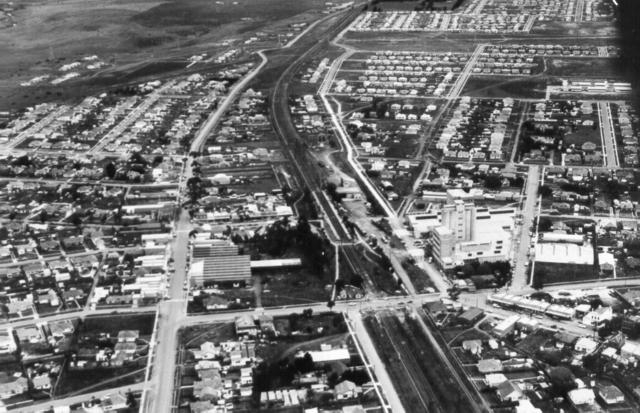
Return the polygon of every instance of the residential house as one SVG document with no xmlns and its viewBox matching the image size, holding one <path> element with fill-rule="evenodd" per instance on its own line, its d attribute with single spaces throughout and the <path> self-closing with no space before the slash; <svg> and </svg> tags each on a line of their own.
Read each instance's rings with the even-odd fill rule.
<svg viewBox="0 0 640 413">
<path fill-rule="evenodd" d="M 334 388 L 334 396 L 336 400 L 342 400 L 356 397 L 359 392 L 358 388 L 355 383 L 348 380 L 344 380 L 336 385 Z"/>
<path fill-rule="evenodd" d="M 474 355 L 480 355 L 482 352 L 482 341 L 480 340 L 465 340 L 462 344 L 462 346 L 464 350 L 469 352 Z"/>
<path fill-rule="evenodd" d="M 580 338 L 579 338 L 574 347 L 575 351 L 582 352 L 588 354 L 594 352 L 598 346 L 598 343 L 594 340 L 588 337 L 582 337 Z"/>
<path fill-rule="evenodd" d="M 507 380 L 499 385 L 498 386 L 496 391 L 498 396 L 501 401 L 510 401 L 514 402 L 518 400 L 523 397 L 522 391 L 515 385 L 510 381 Z"/>
<path fill-rule="evenodd" d="M 215 379 L 208 379 L 199 381 L 195 381 L 193 385 L 193 393 L 195 397 L 201 400 L 215 400 L 221 398 L 224 390 L 222 380 L 219 378 Z"/>
<path fill-rule="evenodd" d="M 503 371 L 503 366 L 501 360 L 497 359 L 484 359 L 479 361 L 477 367 L 479 372 L 483 374 L 497 373 Z"/>
<path fill-rule="evenodd" d="M 506 376 L 504 374 L 498 373 L 493 373 L 491 374 L 486 374 L 485 376 L 485 380 L 484 380 L 487 386 L 492 388 L 496 388 L 501 384 L 508 380 Z"/>
<path fill-rule="evenodd" d="M 595 395 L 593 390 L 589 388 L 580 388 L 569 391 L 567 395 L 568 395 L 569 399 L 574 406 L 593 405 L 595 402 Z"/>
<path fill-rule="evenodd" d="M 42 374 L 32 378 L 33 387 L 38 390 L 47 390 L 51 388 L 51 379 L 48 374 Z"/>
<path fill-rule="evenodd" d="M 139 337 L 139 331 L 137 330 L 120 330 L 117 338 L 119 343 L 135 343 L 135 342 Z"/>
<path fill-rule="evenodd" d="M 11 327 L 6 327 L 8 328 L 0 330 L 0 354 L 6 354 L 15 352 L 17 350 L 17 346 L 15 341 Z"/>
<path fill-rule="evenodd" d="M 256 325 L 252 316 L 248 315 L 243 315 L 235 319 L 235 328 L 236 334 L 240 336 L 244 335 L 253 336 L 257 335 L 258 329 Z"/>
<path fill-rule="evenodd" d="M 613 385 L 600 386 L 597 391 L 598 395 L 607 406 L 615 404 L 622 403 L 625 401 L 625 397 L 621 390 L 617 387 Z"/>
<path fill-rule="evenodd" d="M 25 377 L 20 377 L 14 380 L 11 378 L 5 376 L 3 380 L 0 383 L 0 399 L 7 399 L 12 397 L 18 395 L 25 393 L 28 389 L 28 381 Z"/>
</svg>

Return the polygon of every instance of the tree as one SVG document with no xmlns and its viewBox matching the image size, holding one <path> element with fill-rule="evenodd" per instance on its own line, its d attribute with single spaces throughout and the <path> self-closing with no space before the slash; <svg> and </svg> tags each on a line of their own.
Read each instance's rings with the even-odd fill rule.
<svg viewBox="0 0 640 413">
<path fill-rule="evenodd" d="M 462 268 L 462 271 L 465 277 L 466 278 L 476 274 L 476 272 L 474 268 L 470 263 L 466 263 Z"/>
<path fill-rule="evenodd" d="M 499 189 L 502 185 L 502 180 L 500 176 L 499 175 L 495 175 L 491 174 L 493 175 L 487 175 L 485 178 L 485 186 L 487 189 L 494 190 Z"/>
<path fill-rule="evenodd" d="M 565 367 L 555 367 L 551 368 L 548 374 L 551 384 L 551 391 L 553 395 L 558 396 L 564 396 L 569 391 L 576 387 L 573 375 L 569 369 Z"/>
<path fill-rule="evenodd" d="M 162 155 L 158 155 L 156 156 L 155 156 L 152 162 L 152 164 L 154 167 L 160 165 L 163 161 L 164 160 Z"/>
<path fill-rule="evenodd" d="M 128 391 L 126 395 L 126 399 L 127 407 L 133 409 L 137 408 L 137 401 L 134 393 L 130 391 Z"/>
<path fill-rule="evenodd" d="M 335 202 L 339 202 L 341 201 L 341 197 L 337 192 L 337 188 L 336 184 L 332 182 L 328 182 L 325 187 L 325 189 L 330 198 Z"/>
<path fill-rule="evenodd" d="M 553 225 L 553 223 L 550 218 L 544 217 L 540 217 L 538 223 L 538 230 L 541 232 L 545 232 L 550 231 Z"/>
<path fill-rule="evenodd" d="M 327 304 L 327 305 L 330 310 L 335 306 L 335 302 L 333 300 L 329 300 Z"/>
<path fill-rule="evenodd" d="M 531 286 L 536 290 L 540 290 L 543 289 L 545 281 L 546 281 L 546 274 L 543 270 L 539 270 L 534 274 Z"/>
<path fill-rule="evenodd" d="M 545 198 L 551 196 L 553 192 L 553 191 L 549 186 L 545 185 L 541 185 L 539 188 L 539 192 L 541 196 Z"/>
<path fill-rule="evenodd" d="M 104 174 L 107 178 L 112 179 L 115 177 L 116 172 L 116 168 L 114 164 L 111 161 L 106 164 L 105 165 L 103 169 L 104 169 Z"/>
<path fill-rule="evenodd" d="M 300 358 L 296 358 L 294 362 L 294 366 L 298 372 L 302 374 L 307 373 L 314 370 L 314 364 L 312 356 L 307 352 L 304 356 Z"/>
<path fill-rule="evenodd" d="M 449 295 L 449 298 L 454 301 L 458 299 L 459 295 L 461 294 L 461 290 L 455 285 L 451 287 L 447 290 L 447 291 Z"/>
</svg>

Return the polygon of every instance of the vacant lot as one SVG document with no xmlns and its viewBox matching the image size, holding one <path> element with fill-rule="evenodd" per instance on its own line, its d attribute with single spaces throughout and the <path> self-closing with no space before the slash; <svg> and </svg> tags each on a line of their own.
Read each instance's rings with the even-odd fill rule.
<svg viewBox="0 0 640 413">
<path fill-rule="evenodd" d="M 463 96 L 474 96 L 490 98 L 498 98 L 511 97 L 516 99 L 521 98 L 544 98 L 546 90 L 546 81 L 541 77 L 492 76 L 471 76 L 467 82 L 461 94 Z"/>
<path fill-rule="evenodd" d="M 620 76 L 619 71 L 620 66 L 618 59 L 612 58 L 546 58 L 547 68 L 546 72 L 549 76 L 568 77 L 576 77 L 585 76 L 591 78 L 595 78 L 610 79 L 614 76 Z"/>
</svg>

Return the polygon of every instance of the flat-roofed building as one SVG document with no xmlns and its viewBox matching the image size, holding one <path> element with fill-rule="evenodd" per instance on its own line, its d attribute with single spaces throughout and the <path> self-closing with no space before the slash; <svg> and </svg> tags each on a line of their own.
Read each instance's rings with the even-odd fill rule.
<svg viewBox="0 0 640 413">
<path fill-rule="evenodd" d="M 505 319 L 499 323 L 494 327 L 494 333 L 500 337 L 503 337 L 512 332 L 515 328 L 517 323 L 520 318 L 521 317 L 517 315 L 513 315 Z"/>
</svg>

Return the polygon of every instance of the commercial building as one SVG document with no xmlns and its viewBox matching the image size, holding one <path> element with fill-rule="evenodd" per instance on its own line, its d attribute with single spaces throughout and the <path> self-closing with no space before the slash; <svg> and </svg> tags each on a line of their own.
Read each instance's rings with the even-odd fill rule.
<svg viewBox="0 0 640 413">
<path fill-rule="evenodd" d="M 521 317 L 517 315 L 513 315 L 505 319 L 496 325 L 493 330 L 496 335 L 500 337 L 503 337 L 512 332 L 515 328 L 517 323 L 520 318 Z"/>
<path fill-rule="evenodd" d="M 476 209 L 473 203 L 466 203 L 461 200 L 457 200 L 452 204 L 444 205 L 441 212 L 441 216 L 442 226 L 448 228 L 453 234 L 457 241 L 471 241 L 473 238 L 475 227 Z"/>
<path fill-rule="evenodd" d="M 461 200 L 455 200 L 452 204 L 444 205 L 441 214 L 441 225 L 433 228 L 430 232 L 429 242 L 432 248 L 432 253 L 435 260 L 442 268 L 449 268 L 463 264 L 467 261 L 476 260 L 481 262 L 507 260 L 511 242 L 511 233 L 514 223 L 515 210 L 511 208 L 492 210 L 477 207 L 472 203 L 466 203 Z"/>
<path fill-rule="evenodd" d="M 621 347 L 620 352 L 621 356 L 625 358 L 633 358 L 640 359 L 640 342 L 635 341 L 627 340 L 623 346 Z"/>
<path fill-rule="evenodd" d="M 227 256 L 212 258 L 208 258 L 193 263 L 189 272 L 191 285 L 198 286 L 202 286 L 207 283 L 230 282 L 248 282 L 251 278 L 251 265 L 250 256 L 246 255 L 237 255 L 233 256 Z"/>
<path fill-rule="evenodd" d="M 613 317 L 613 311 L 612 307 L 606 306 L 601 306 L 595 310 L 587 313 L 583 318 L 583 324 L 590 326 L 599 326 L 606 321 L 610 321 Z"/>
<path fill-rule="evenodd" d="M 562 243 L 554 242 L 552 243 L 538 243 L 536 246 L 535 257 L 535 261 L 540 262 L 558 264 L 570 264 L 593 265 L 594 261 L 594 251 L 592 245 L 579 245 L 571 243 Z"/>
</svg>

